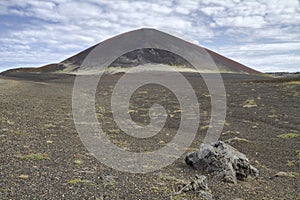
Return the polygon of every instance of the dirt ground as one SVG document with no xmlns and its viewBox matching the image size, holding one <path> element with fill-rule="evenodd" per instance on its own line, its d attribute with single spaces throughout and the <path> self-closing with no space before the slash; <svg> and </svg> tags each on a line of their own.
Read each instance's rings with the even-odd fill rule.
<svg viewBox="0 0 300 200">
<path fill-rule="evenodd" d="M 197 174 L 202 173 L 188 167 L 184 162 L 185 154 L 172 164 L 158 171 L 144 174 L 135 174 L 116 171 L 106 166 L 93 157 L 86 149 L 82 143 L 75 128 L 72 113 L 72 93 L 74 77 L 67 75 L 60 75 L 25 73 L 16 73 L 8 77 L 0 76 L 0 153 L 0 199 L 199 199 L 197 192 L 191 192 L 175 195 L 173 191 L 178 191 L 185 181 L 189 181 Z M 231 139 L 230 144 L 246 155 L 254 166 L 260 171 L 260 177 L 243 182 L 239 181 L 237 185 L 221 182 L 212 176 L 208 176 L 209 187 L 215 199 L 300 199 L 300 119 L 299 113 L 300 101 L 300 78 L 284 79 L 248 75 L 228 74 L 223 75 L 227 98 L 227 113 L 225 125 L 220 139 L 224 141 Z M 131 138 L 119 129 L 112 118 L 110 106 L 110 98 L 113 86 L 122 75 L 107 75 L 101 79 L 96 97 L 96 108 L 99 121 L 110 140 L 119 147 L 133 152 L 152 151 L 160 148 L 168 143 L 176 133 L 180 119 L 179 104 L 171 91 L 158 85 L 148 85 L 137 90 L 131 99 L 132 119 L 140 124 L 149 124 L 148 110 L 152 103 L 158 103 L 165 106 L 169 115 L 164 128 L 155 136 L 145 139 Z M 192 74 L 184 74 L 196 91 L 200 104 L 201 118 L 197 135 L 187 152 L 197 149 L 205 136 L 210 116 L 210 97 L 206 87 L 200 76 Z M 275 176 L 279 171 L 292 173 L 284 173 L 280 176 Z"/>
</svg>

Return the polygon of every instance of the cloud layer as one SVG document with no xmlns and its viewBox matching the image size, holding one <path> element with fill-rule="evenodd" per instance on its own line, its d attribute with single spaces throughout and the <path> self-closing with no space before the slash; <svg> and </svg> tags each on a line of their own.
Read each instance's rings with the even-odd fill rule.
<svg viewBox="0 0 300 200">
<path fill-rule="evenodd" d="M 20 1 L 16 0 L 0 1 L 0 70 L 13 67 L 30 66 L 38 66 L 49 63 L 58 62 L 96 43 L 126 31 L 143 27 L 156 28 L 178 36 L 184 39 L 206 47 L 242 63 L 257 70 L 266 71 L 300 71 L 300 6 L 298 0 L 279 0 L 275 1 L 265 0 L 225 0 L 221 1 L 213 0 L 200 1 L 190 0 L 165 1 L 151 0 L 129 1 L 89 0 L 85 1 L 59 0 L 40 1 L 34 0 Z"/>
</svg>

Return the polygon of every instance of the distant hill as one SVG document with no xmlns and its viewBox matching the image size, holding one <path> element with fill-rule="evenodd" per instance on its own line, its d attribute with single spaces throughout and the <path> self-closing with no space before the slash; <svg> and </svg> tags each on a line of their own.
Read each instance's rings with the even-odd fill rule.
<svg viewBox="0 0 300 200">
<path fill-rule="evenodd" d="M 51 64 L 38 68 L 26 68 L 12 69 L 3 73 L 18 72 L 18 71 L 27 72 L 66 73 L 74 73 L 82 71 L 88 71 L 93 69 L 82 66 L 84 59 L 99 45 L 106 42 L 118 43 L 121 37 L 133 36 L 143 41 L 143 39 L 148 40 L 152 37 L 155 41 L 164 42 L 168 41 L 175 44 L 180 43 L 183 48 L 188 50 L 191 48 L 199 48 L 199 52 L 205 49 L 222 73 L 258 74 L 259 72 L 235 61 L 225 57 L 215 52 L 190 43 L 166 33 L 153 29 L 139 29 L 130 32 L 124 33 L 104 41 L 93 46 L 57 64 Z M 194 68 L 187 60 L 176 54 L 165 50 L 154 48 L 144 48 L 142 49 L 136 49 L 121 56 L 108 66 L 112 68 L 116 67 L 127 68 L 145 64 L 163 64 L 185 68 Z M 103 52 L 98 52 L 100 59 Z M 98 69 L 93 68 L 94 71 Z"/>
</svg>

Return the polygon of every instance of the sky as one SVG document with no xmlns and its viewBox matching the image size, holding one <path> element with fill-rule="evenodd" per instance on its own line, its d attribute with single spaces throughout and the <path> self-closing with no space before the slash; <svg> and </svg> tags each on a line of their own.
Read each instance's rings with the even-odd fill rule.
<svg viewBox="0 0 300 200">
<path fill-rule="evenodd" d="M 59 62 L 97 43 L 121 33 L 140 28 L 153 28 L 163 31 L 212 50 L 254 69 L 264 72 L 274 72 L 278 71 L 293 72 L 300 71 L 300 5 L 299 0 L 162 0 L 140 0 L 136 1 L 114 0 L 50 0 L 46 1 L 38 0 L 0 0 L 0 71 L 11 68 L 22 67 L 38 67 L 46 64 Z"/>
</svg>

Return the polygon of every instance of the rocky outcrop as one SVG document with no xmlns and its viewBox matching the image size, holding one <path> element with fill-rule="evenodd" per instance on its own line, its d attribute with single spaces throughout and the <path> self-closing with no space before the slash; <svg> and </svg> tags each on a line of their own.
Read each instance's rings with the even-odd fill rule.
<svg viewBox="0 0 300 200">
<path fill-rule="evenodd" d="M 174 194 L 177 195 L 178 195 L 182 193 L 193 192 L 197 192 L 200 199 L 209 200 L 213 200 L 213 196 L 212 196 L 211 192 L 208 187 L 207 177 L 202 175 L 196 175 L 194 179 L 188 183 L 184 185 L 183 186 L 179 191 Z"/>
<path fill-rule="evenodd" d="M 164 50 L 160 49 L 149 48 L 145 48 L 143 49 L 138 49 L 127 53 L 116 59 L 110 66 L 111 67 L 133 67 L 150 63 L 153 64 L 161 64 L 181 66 L 192 68 L 192 66 L 190 63 L 180 56 L 169 51 Z"/>
<path fill-rule="evenodd" d="M 226 182 L 237 183 L 237 180 L 246 180 L 247 178 L 254 177 L 258 176 L 259 172 L 256 168 L 252 166 L 246 156 L 231 146 L 221 141 L 218 141 L 211 144 L 203 144 L 199 151 L 188 153 L 185 159 L 186 163 L 196 169 L 206 171 L 210 173 L 213 173 L 222 178 L 222 180 Z"/>
</svg>

